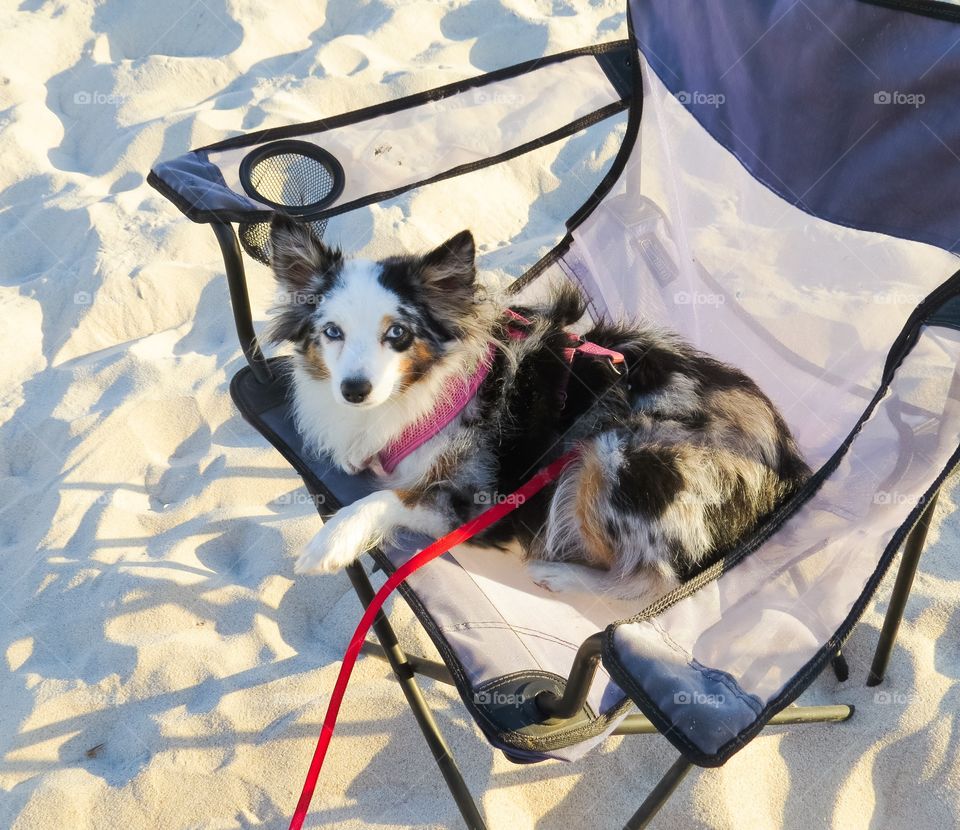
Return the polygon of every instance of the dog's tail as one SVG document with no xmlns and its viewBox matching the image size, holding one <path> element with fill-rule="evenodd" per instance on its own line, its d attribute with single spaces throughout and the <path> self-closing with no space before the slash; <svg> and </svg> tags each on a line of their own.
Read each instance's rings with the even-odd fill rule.
<svg viewBox="0 0 960 830">
<path fill-rule="evenodd" d="M 514 310 L 521 315 L 532 320 L 540 320 L 544 321 L 554 328 L 564 328 L 573 324 L 580 320 L 586 312 L 587 304 L 581 291 L 572 283 L 565 281 L 555 288 L 549 298 L 541 304 L 526 306 L 513 306 Z"/>
<path fill-rule="evenodd" d="M 547 562 L 565 563 L 561 572 L 551 571 L 544 588 L 559 584 L 596 595 L 635 600 L 641 608 L 679 585 L 679 570 L 672 554 L 676 551 L 658 526 L 656 500 L 662 496 L 672 499 L 679 484 L 677 470 L 650 463 L 643 453 L 655 452 L 657 447 L 634 444 L 628 437 L 609 430 L 584 445 L 577 460 L 566 469 L 553 495 L 540 544 L 529 551 L 531 556 Z M 646 481 L 623 481 L 632 474 Z M 654 492 L 652 496 L 643 486 L 648 484 Z"/>
<path fill-rule="evenodd" d="M 537 552 L 539 558 L 563 561 L 578 561 L 625 577 L 646 565 L 670 571 L 669 546 L 658 531 L 657 520 L 684 489 L 683 473 L 673 447 L 634 441 L 616 431 L 607 431 L 585 443 L 577 461 L 565 471 L 552 498 L 543 538 L 543 550 Z"/>
<path fill-rule="evenodd" d="M 777 490 L 776 474 L 760 463 L 720 450 L 680 444 L 624 430 L 607 430 L 584 444 L 578 461 L 564 472 L 552 499 L 540 549 L 533 554 L 541 559 L 575 561 L 608 571 L 624 579 L 642 572 L 667 576 L 684 572 L 706 561 L 715 552 L 746 532 L 775 504 Z"/>
</svg>

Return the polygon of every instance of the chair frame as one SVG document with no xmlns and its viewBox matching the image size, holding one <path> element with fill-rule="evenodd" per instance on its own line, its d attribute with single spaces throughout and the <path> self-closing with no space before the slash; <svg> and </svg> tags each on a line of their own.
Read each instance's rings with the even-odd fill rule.
<svg viewBox="0 0 960 830">
<path fill-rule="evenodd" d="M 380 612 L 372 625 L 378 642 L 366 641 L 363 650 L 388 662 L 468 829 L 485 830 L 487 826 L 426 701 L 417 680 L 417 675 L 454 686 L 452 675 L 445 664 L 403 651 L 386 615 Z M 883 681 L 938 499 L 935 491 L 904 543 L 903 554 L 866 684 L 874 687 Z M 222 254 L 237 334 L 245 357 L 255 378 L 264 385 L 272 380 L 271 369 L 260 348 L 254 331 L 241 247 L 231 223 L 213 221 L 212 226 Z M 600 660 L 601 632 L 586 638 L 574 659 L 562 696 L 541 691 L 536 700 L 543 715 L 562 719 L 572 717 L 584 703 Z M 691 769 L 693 764 L 680 754 L 625 825 L 625 830 L 637 830 L 648 826 Z M 844 722 L 854 714 L 853 704 L 789 706 L 770 718 L 768 725 Z M 376 593 L 361 563 L 355 563 L 345 568 L 352 586 L 365 609 Z M 653 734 L 659 732 L 650 720 L 640 713 L 626 716 L 613 731 L 613 735 Z M 847 680 L 847 665 L 839 651 L 832 664 L 839 681 Z M 314 500 L 321 518 L 327 519 L 336 511 L 327 498 Z"/>
</svg>

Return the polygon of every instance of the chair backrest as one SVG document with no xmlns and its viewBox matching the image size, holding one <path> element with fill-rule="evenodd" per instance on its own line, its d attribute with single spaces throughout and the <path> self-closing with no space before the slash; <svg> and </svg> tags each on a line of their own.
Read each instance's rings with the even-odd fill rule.
<svg viewBox="0 0 960 830">
<path fill-rule="evenodd" d="M 960 57 L 952 47 L 960 31 L 957 24 L 851 0 L 722 4 L 647 0 L 634 6 L 634 25 L 644 63 L 644 103 L 641 133 L 619 184 L 575 234 L 576 273 L 602 312 L 614 318 L 639 313 L 680 331 L 702 348 L 746 369 L 781 408 L 814 468 L 826 461 L 848 434 L 879 386 L 888 351 L 916 307 L 960 268 L 960 105 Z"/>
<path fill-rule="evenodd" d="M 960 111 L 955 102 L 960 83 L 960 10 L 953 6 L 822 0 L 726 3 L 646 0 L 632 4 L 638 45 L 643 56 L 644 112 L 640 136 L 621 182 L 575 233 L 565 267 L 590 290 L 599 311 L 614 316 L 641 313 L 680 330 L 702 348 L 745 368 L 780 407 L 816 473 L 807 487 L 712 569 L 650 609 L 607 630 L 603 663 L 652 720 L 692 761 L 711 765 L 723 762 L 812 681 L 857 622 L 910 526 L 960 457 L 960 275 Z"/>
</svg>

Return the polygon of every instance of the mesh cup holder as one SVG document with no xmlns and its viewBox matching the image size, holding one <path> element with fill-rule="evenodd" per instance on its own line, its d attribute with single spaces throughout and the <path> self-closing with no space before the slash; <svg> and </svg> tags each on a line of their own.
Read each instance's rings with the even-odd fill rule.
<svg viewBox="0 0 960 830">
<path fill-rule="evenodd" d="M 333 155 L 308 141 L 280 140 L 257 147 L 244 157 L 239 170 L 240 181 L 245 192 L 253 198 L 295 218 L 300 218 L 333 203 L 342 192 L 344 184 L 344 169 Z M 266 222 L 240 223 L 239 234 L 241 244 L 248 254 L 262 263 L 269 265 L 270 222 Z M 327 219 L 309 221 L 310 230 L 318 240 L 322 239 L 327 225 Z"/>
<path fill-rule="evenodd" d="M 312 213 L 334 202 L 344 188 L 344 174 L 342 166 L 329 152 L 311 143 L 303 141 L 281 140 L 257 147 L 245 156 L 240 166 L 239 174 L 241 185 L 249 196 L 286 214 L 296 217 Z"/>
<path fill-rule="evenodd" d="M 248 255 L 265 265 L 270 265 L 270 248 L 271 226 L 270 222 L 240 223 L 238 227 L 239 237 L 241 245 Z M 327 227 L 327 219 L 304 222 L 309 227 L 312 234 L 318 241 L 322 241 Z"/>
</svg>

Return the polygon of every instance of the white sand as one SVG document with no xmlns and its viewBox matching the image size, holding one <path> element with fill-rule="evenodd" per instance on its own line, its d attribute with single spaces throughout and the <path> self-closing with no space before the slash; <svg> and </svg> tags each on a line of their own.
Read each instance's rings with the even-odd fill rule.
<svg viewBox="0 0 960 830">
<path fill-rule="evenodd" d="M 184 220 L 144 182 L 151 163 L 242 130 L 331 114 L 551 52 L 625 35 L 621 4 L 482 0 L 471 3 L 212 0 L 72 0 L 68 3 L 27 0 L 0 10 L 0 187 L 4 188 L 0 224 L 0 618 L 5 666 L 0 682 L 0 828 L 277 828 L 286 827 L 345 644 L 360 612 L 344 576 L 293 580 L 293 557 L 320 524 L 294 473 L 234 411 L 225 387 L 241 364 L 213 234 Z M 769 730 L 722 769 L 692 774 L 658 820 L 662 828 L 946 828 L 960 825 L 960 740 L 954 718 L 960 704 L 960 635 L 954 478 L 943 497 L 884 690 L 898 690 L 886 702 L 862 686 L 890 583 L 847 646 L 853 678 L 844 686 L 822 676 L 802 699 L 809 703 L 853 701 L 859 712 L 849 724 Z M 578 765 L 513 766 L 489 748 L 451 690 L 426 680 L 426 694 L 493 828 L 619 827 L 676 755 L 660 737 L 613 739 Z M 367 657 L 357 667 L 315 806 L 312 827 L 460 827 L 459 818 L 385 664 Z M 470 224 L 487 239 L 516 239 L 516 248 L 489 253 L 486 265 L 511 271 L 542 247 L 616 146 L 613 140 L 568 171 L 573 157 L 538 154 L 510 171 L 490 171 L 482 189 L 438 186 L 362 213 L 330 230 L 349 248 L 365 247 L 375 234 L 410 246 Z M 399 604 L 392 615 L 410 649 L 432 650 Z M 270 300 L 270 277 L 260 267 L 250 271 L 258 319 Z M 528 204 L 541 191 L 540 212 L 528 218 Z"/>
</svg>

